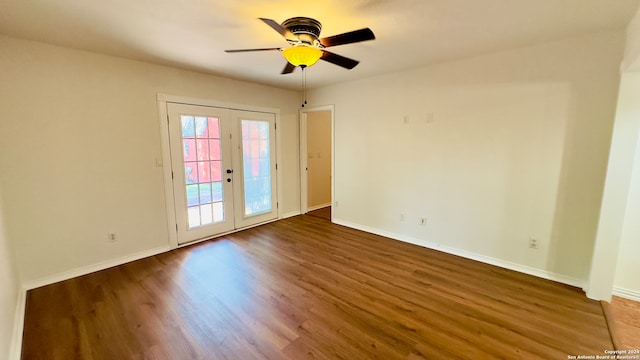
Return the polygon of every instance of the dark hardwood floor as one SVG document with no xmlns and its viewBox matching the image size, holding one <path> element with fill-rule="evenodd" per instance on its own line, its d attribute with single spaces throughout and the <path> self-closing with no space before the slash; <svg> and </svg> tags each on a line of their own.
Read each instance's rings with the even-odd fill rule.
<svg viewBox="0 0 640 360">
<path fill-rule="evenodd" d="M 331 220 L 331 206 L 319 209 L 308 212 L 307 215 L 322 218 L 326 220 Z"/>
<path fill-rule="evenodd" d="M 581 290 L 568 286 L 339 226 L 319 217 L 306 215 L 279 221 L 224 237 L 37 289 L 28 292 L 22 359 L 426 359 L 567 359 L 568 355 L 597 355 L 613 348 L 600 304 L 586 298 Z"/>
</svg>

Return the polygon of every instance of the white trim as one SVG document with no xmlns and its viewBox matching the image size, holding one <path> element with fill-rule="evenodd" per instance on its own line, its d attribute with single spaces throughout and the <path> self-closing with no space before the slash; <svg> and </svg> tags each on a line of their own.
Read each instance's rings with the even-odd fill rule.
<svg viewBox="0 0 640 360">
<path fill-rule="evenodd" d="M 301 212 L 297 210 L 296 210 L 294 211 L 293 211 L 283 214 L 281 219 L 284 219 L 296 216 L 301 215 Z"/>
<path fill-rule="evenodd" d="M 330 205 L 334 203 L 335 195 L 335 105 L 325 105 L 311 108 L 302 108 L 299 112 L 299 143 L 300 177 L 300 204 L 301 214 L 304 214 L 309 211 L 312 211 L 311 208 L 307 208 L 307 174 L 306 170 L 307 164 L 307 141 L 306 137 L 307 125 L 307 120 L 306 113 L 324 111 L 329 111 L 331 115 L 331 201 Z M 334 216 L 332 211 L 332 217 Z"/>
<path fill-rule="evenodd" d="M 321 209 L 324 208 L 329 207 L 331 206 L 331 202 L 329 202 L 327 203 L 318 205 L 310 207 L 308 207 L 306 212 L 308 212 Z"/>
<path fill-rule="evenodd" d="M 173 95 L 157 93 L 157 102 L 167 102 L 191 105 L 196 105 L 214 107 L 229 109 L 233 110 L 248 111 L 267 113 L 278 114 L 280 113 L 280 109 L 276 108 L 257 106 L 236 103 L 216 101 L 216 100 Z"/>
<path fill-rule="evenodd" d="M 300 175 L 299 179 L 300 183 L 300 211 L 302 215 L 307 212 L 308 196 L 308 182 L 307 137 L 307 116 L 306 111 L 300 110 L 299 117 L 299 159 Z"/>
<path fill-rule="evenodd" d="M 165 211 L 167 216 L 168 244 L 171 249 L 176 249 L 178 246 L 177 225 L 176 221 L 175 202 L 173 190 L 172 171 L 172 160 L 171 156 L 169 124 L 167 106 L 167 102 L 161 99 L 161 95 L 158 93 L 158 106 L 161 141 L 161 147 L 163 163 L 163 172 L 165 199 Z"/>
<path fill-rule="evenodd" d="M 19 360 L 21 357 L 23 335 L 25 315 L 26 305 L 26 289 L 23 287 L 19 290 L 14 317 L 14 324 L 13 328 L 12 341 L 10 345 L 9 355 L 8 360 Z"/>
<path fill-rule="evenodd" d="M 331 205 L 335 204 L 335 207 L 337 207 L 337 201 L 335 195 L 335 187 L 336 189 L 335 182 L 336 177 L 335 164 L 335 156 L 336 152 L 335 147 L 335 109 L 334 105 L 329 105 L 331 113 L 331 155 L 332 153 L 331 162 Z M 331 215 L 332 222 L 335 215 L 335 210 L 334 212 L 332 208 Z"/>
<path fill-rule="evenodd" d="M 280 219 L 282 218 L 283 201 L 284 197 L 283 184 L 283 177 L 282 166 L 283 162 L 282 157 L 282 145 L 281 128 L 280 115 L 279 110 L 275 115 L 275 134 L 276 156 L 276 188 L 277 214 L 277 218 Z"/>
<path fill-rule="evenodd" d="M 334 218 L 332 222 L 336 224 L 393 239 L 458 256 L 488 264 L 523 273 L 577 287 L 582 288 L 586 285 L 586 281 L 564 275 L 551 272 L 519 264 L 463 250 L 420 239 L 375 228 Z"/>
<path fill-rule="evenodd" d="M 640 302 L 640 291 L 628 289 L 620 287 L 614 287 L 612 295 Z"/>
<path fill-rule="evenodd" d="M 171 250 L 170 246 L 164 246 L 146 250 L 118 258 L 113 259 L 100 262 L 90 265 L 70 270 L 27 282 L 23 286 L 24 290 L 29 290 L 66 280 L 103 270 L 148 257 L 163 253 Z"/>
</svg>

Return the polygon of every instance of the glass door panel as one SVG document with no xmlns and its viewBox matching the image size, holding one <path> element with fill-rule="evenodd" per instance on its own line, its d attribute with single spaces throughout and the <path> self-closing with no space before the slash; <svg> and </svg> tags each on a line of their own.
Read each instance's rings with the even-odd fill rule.
<svg viewBox="0 0 640 360">
<path fill-rule="evenodd" d="M 271 177 L 271 167 L 269 141 L 269 122 L 256 120 L 241 120 L 243 159 L 244 216 L 249 216 L 271 211 L 272 210 Z"/>
<path fill-rule="evenodd" d="M 236 164 L 242 164 L 240 171 L 243 176 L 239 179 L 243 184 L 236 184 L 236 197 L 242 200 L 241 205 L 236 207 L 236 218 L 237 226 L 244 227 L 277 218 L 275 155 L 275 116 L 272 114 L 249 112 L 234 111 L 231 116 L 236 119 L 236 128 L 240 134 L 236 138 L 240 140 L 237 147 L 238 151 Z"/>
<path fill-rule="evenodd" d="M 224 221 L 224 212 L 217 215 L 214 211 L 214 203 L 223 202 L 221 198 L 214 200 L 212 194 L 213 186 L 220 187 L 222 183 L 220 172 L 220 142 L 219 133 L 220 119 L 216 117 L 207 117 L 187 115 L 180 115 L 182 127 L 183 156 L 185 171 L 187 201 L 188 229 L 192 229 L 217 222 Z M 209 128 L 215 129 L 210 136 Z"/>
</svg>

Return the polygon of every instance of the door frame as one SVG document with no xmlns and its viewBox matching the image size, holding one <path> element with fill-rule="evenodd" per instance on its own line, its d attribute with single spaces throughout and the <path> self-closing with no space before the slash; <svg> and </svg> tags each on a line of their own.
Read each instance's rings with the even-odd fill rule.
<svg viewBox="0 0 640 360">
<path fill-rule="evenodd" d="M 336 205 L 334 200 L 335 198 L 335 112 L 334 105 L 325 105 L 311 108 L 303 108 L 299 110 L 299 128 L 300 132 L 299 137 L 300 151 L 299 155 L 300 163 L 300 213 L 303 214 L 307 213 L 308 205 L 307 159 L 307 113 L 325 111 L 329 111 L 331 115 L 331 199 L 332 209 Z M 331 211 L 331 221 L 333 221 L 335 211 Z"/>
<path fill-rule="evenodd" d="M 168 240 L 170 249 L 175 249 L 184 246 L 188 246 L 200 242 L 208 240 L 207 238 L 183 244 L 178 243 L 176 214 L 174 193 L 173 186 L 169 132 L 169 122 L 167 108 L 167 103 L 174 103 L 190 105 L 215 107 L 241 111 L 246 111 L 267 113 L 274 114 L 276 127 L 275 133 L 276 153 L 276 165 L 282 163 L 281 158 L 280 109 L 225 102 L 209 99 L 196 98 L 166 94 L 158 93 L 157 97 L 161 142 L 161 157 L 155 159 L 155 166 L 162 168 L 165 198 L 165 207 L 167 219 Z M 279 205 L 282 201 L 282 173 L 281 166 L 276 166 L 277 188 L 277 219 L 282 219 L 282 209 Z M 215 235 L 220 236 L 227 233 Z M 234 230 L 228 233 L 238 231 Z"/>
</svg>

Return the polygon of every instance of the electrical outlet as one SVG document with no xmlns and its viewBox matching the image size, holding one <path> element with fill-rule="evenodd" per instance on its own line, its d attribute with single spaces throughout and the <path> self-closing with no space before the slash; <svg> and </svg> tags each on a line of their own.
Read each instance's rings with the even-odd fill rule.
<svg viewBox="0 0 640 360">
<path fill-rule="evenodd" d="M 419 223 L 421 225 L 426 225 L 427 223 L 427 218 L 420 218 Z"/>
<path fill-rule="evenodd" d="M 538 240 L 536 238 L 532 237 L 530 237 L 529 240 L 529 245 L 528 243 L 529 248 L 533 249 L 537 249 L 538 247 Z"/>
<path fill-rule="evenodd" d="M 116 242 L 117 240 L 116 234 L 114 233 L 109 233 L 108 236 L 108 241 L 111 242 Z"/>
</svg>

